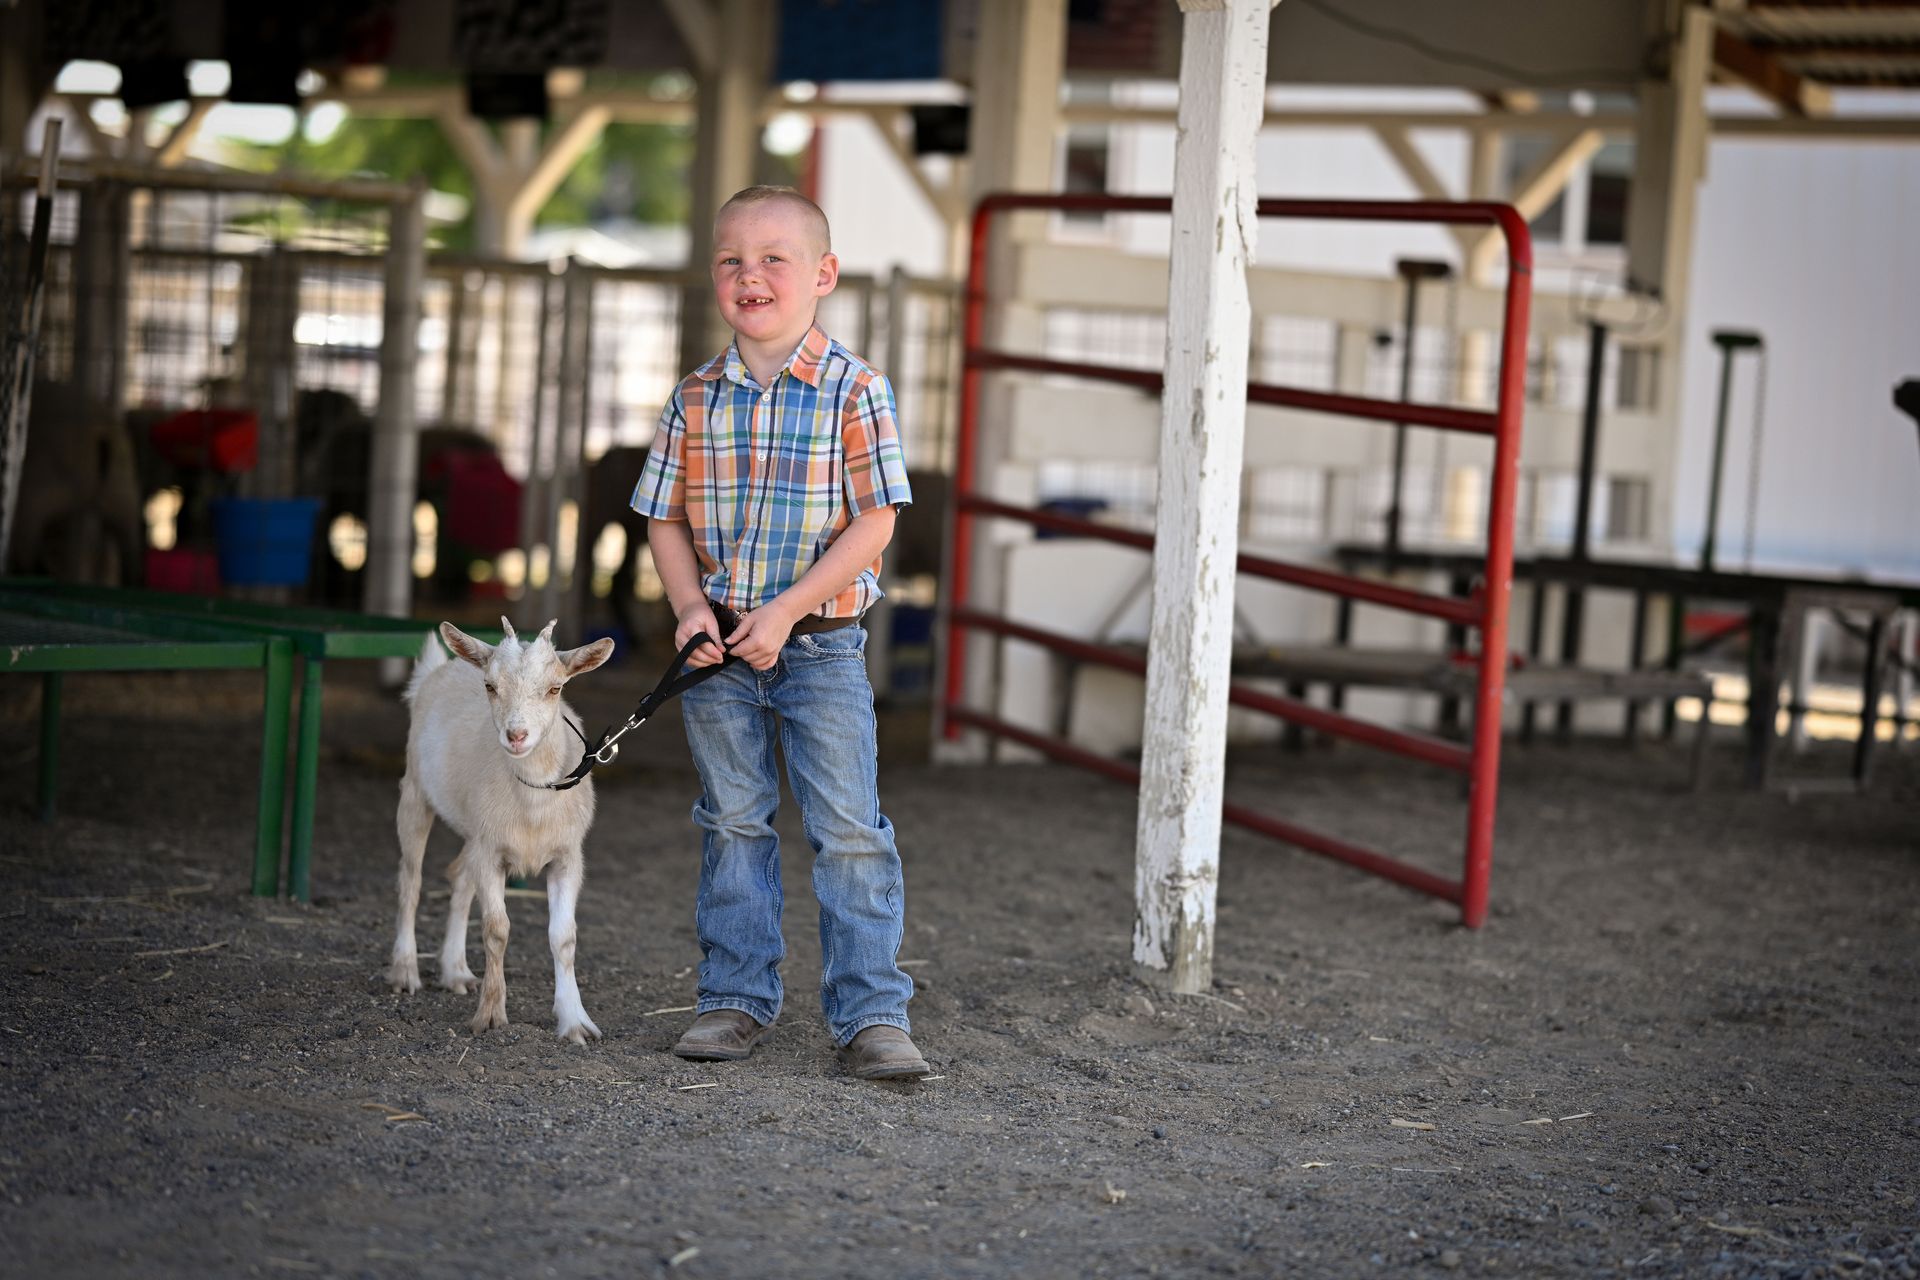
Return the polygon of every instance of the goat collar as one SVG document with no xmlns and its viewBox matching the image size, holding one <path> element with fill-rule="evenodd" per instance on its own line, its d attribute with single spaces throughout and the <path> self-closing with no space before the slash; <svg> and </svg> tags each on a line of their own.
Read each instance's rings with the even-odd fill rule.
<svg viewBox="0 0 1920 1280">
<path fill-rule="evenodd" d="M 578 779 L 571 774 L 559 784 L 529 782 L 515 770 L 510 769 L 516 779 L 526 786 L 538 789 L 565 789 L 575 784 Z M 567 726 L 580 740 L 584 748 L 588 745 L 584 733 L 572 720 L 563 714 L 561 718 Z"/>
</svg>

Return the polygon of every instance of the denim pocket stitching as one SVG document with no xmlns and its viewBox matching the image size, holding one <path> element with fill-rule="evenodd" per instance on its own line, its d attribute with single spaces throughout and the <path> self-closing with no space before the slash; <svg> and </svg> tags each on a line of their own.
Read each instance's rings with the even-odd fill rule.
<svg viewBox="0 0 1920 1280">
<path fill-rule="evenodd" d="M 836 646 L 830 647 L 821 645 L 816 638 L 817 633 L 794 635 L 793 640 L 809 656 L 821 658 L 855 659 L 864 657 L 864 643 L 858 643 L 845 647 Z M 860 632 L 864 637 L 864 629 Z"/>
</svg>

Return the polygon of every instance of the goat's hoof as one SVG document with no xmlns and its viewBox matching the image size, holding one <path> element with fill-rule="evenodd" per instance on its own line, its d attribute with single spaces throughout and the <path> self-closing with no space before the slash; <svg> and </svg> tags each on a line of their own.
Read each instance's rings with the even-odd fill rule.
<svg viewBox="0 0 1920 1280">
<path fill-rule="evenodd" d="M 582 1014 L 579 1021 L 570 1025 L 562 1024 L 557 1030 L 557 1037 L 578 1045 L 584 1045 L 589 1037 L 598 1041 L 603 1035 L 591 1019 Z"/>
<path fill-rule="evenodd" d="M 412 994 L 419 991 L 421 985 L 416 958 L 410 957 L 404 960 L 395 960 L 390 966 L 387 977 L 392 990 L 396 993 Z"/>
<path fill-rule="evenodd" d="M 443 971 L 439 978 L 439 985 L 451 992 L 461 995 L 469 994 L 478 979 L 469 970 L 451 971 Z"/>
<path fill-rule="evenodd" d="M 476 1035 L 496 1027 L 506 1027 L 509 1021 L 503 1004 L 497 1008 L 482 1007 L 476 1014 L 471 1023 L 471 1029 Z"/>
</svg>

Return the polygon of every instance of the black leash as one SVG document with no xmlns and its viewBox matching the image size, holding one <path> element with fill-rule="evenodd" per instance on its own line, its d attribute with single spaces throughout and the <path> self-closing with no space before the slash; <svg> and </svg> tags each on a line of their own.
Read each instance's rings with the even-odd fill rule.
<svg viewBox="0 0 1920 1280">
<path fill-rule="evenodd" d="M 742 660 L 727 650 L 721 663 L 686 671 L 681 670 L 693 653 L 703 645 L 716 643 L 704 631 L 692 637 L 681 649 L 656 687 L 642 698 L 623 723 L 609 728 L 595 745 L 588 746 L 585 736 L 571 720 L 566 721 L 587 750 L 571 772 L 556 781 L 538 784 L 519 779 L 525 785 L 539 789 L 564 790 L 574 787 L 596 766 L 610 763 L 617 755 L 619 738 L 643 724 L 668 701 L 718 674 L 729 665 Z"/>
</svg>

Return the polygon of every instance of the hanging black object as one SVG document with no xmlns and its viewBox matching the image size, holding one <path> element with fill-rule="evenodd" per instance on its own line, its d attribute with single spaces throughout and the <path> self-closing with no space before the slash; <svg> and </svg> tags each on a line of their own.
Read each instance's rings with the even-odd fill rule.
<svg viewBox="0 0 1920 1280">
<path fill-rule="evenodd" d="M 185 60 L 177 58 L 154 58 L 127 62 L 120 65 L 121 79 L 119 98 L 129 111 L 185 100 L 189 95 Z"/>
<path fill-rule="evenodd" d="M 227 98 L 231 102 L 299 107 L 303 99 L 298 86 L 303 62 L 297 54 L 290 59 L 267 56 L 250 57 L 244 54 L 230 61 L 231 77 Z"/>
<path fill-rule="evenodd" d="M 467 107 L 469 114 L 478 119 L 547 118 L 550 106 L 546 76 L 542 74 L 476 72 L 467 75 Z"/>
<path fill-rule="evenodd" d="M 913 149 L 915 155 L 944 154 L 966 154 L 969 146 L 970 108 L 969 104 L 919 104 L 911 108 L 913 127 Z"/>
<path fill-rule="evenodd" d="M 231 77 L 226 97 L 232 102 L 299 107 L 301 100 L 297 82 L 307 59 L 303 21 L 310 15 L 300 6 L 265 5 L 253 0 L 228 0 L 224 7 L 224 50 Z"/>
</svg>

